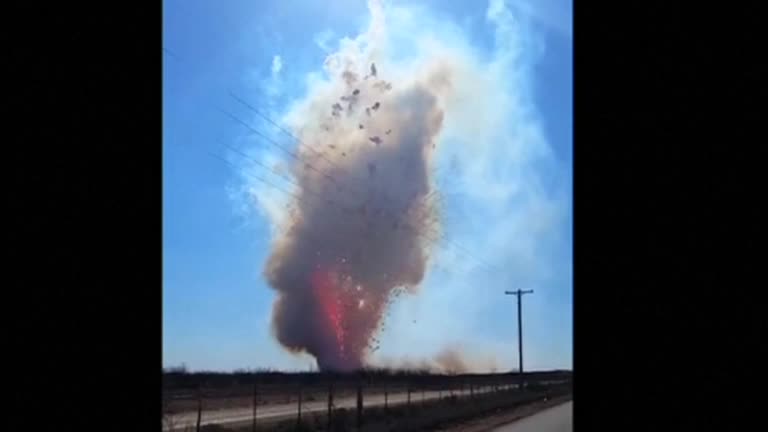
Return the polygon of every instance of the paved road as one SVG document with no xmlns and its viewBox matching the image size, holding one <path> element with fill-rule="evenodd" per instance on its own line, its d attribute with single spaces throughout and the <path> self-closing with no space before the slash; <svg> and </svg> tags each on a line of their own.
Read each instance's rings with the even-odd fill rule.
<svg viewBox="0 0 768 432">
<path fill-rule="evenodd" d="M 572 401 L 553 407 L 515 422 L 493 429 L 492 432 L 570 432 L 573 430 L 572 421 Z"/>
<path fill-rule="evenodd" d="M 203 411 L 201 419 L 201 425 L 218 424 L 226 424 L 233 425 L 238 423 L 249 424 L 252 420 L 252 408 L 236 408 L 211 411 Z M 297 412 L 297 402 L 293 403 L 258 407 L 257 420 L 274 420 L 280 418 L 296 417 Z M 197 417 L 197 412 L 186 412 L 170 416 L 170 422 L 163 421 L 163 431 L 177 430 L 183 430 L 185 426 L 195 426 Z M 441 394 L 443 398 L 449 395 L 448 391 L 439 391 L 425 392 L 415 391 L 411 393 L 411 403 L 418 403 L 422 400 L 437 399 Z M 302 414 L 313 412 L 325 412 L 327 408 L 327 400 L 307 402 L 302 403 Z M 375 406 L 384 406 L 384 394 L 369 394 L 364 396 L 364 406 L 368 407 Z M 387 405 L 398 405 L 407 403 L 407 392 L 388 394 Z M 334 402 L 335 408 L 354 408 L 356 404 L 356 397 L 337 398 Z M 464 392 L 454 391 L 455 395 L 461 394 L 465 396 L 470 396 L 469 390 Z"/>
</svg>

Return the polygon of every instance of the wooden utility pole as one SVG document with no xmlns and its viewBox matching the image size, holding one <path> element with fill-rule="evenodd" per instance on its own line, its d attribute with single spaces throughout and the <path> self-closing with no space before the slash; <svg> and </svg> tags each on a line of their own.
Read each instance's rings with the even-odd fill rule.
<svg viewBox="0 0 768 432">
<path fill-rule="evenodd" d="M 523 348 L 522 325 L 522 295 L 527 294 L 533 293 L 533 290 L 526 290 L 524 291 L 519 289 L 515 291 L 505 291 L 505 295 L 515 295 L 517 298 L 518 324 L 518 345 L 519 363 L 520 389 L 521 391 L 524 383 L 523 380 L 524 367 L 523 369 Z"/>
</svg>

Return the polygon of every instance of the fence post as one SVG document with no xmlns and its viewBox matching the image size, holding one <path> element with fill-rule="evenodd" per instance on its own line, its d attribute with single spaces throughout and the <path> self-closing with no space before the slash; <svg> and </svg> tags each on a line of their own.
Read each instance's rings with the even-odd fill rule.
<svg viewBox="0 0 768 432">
<path fill-rule="evenodd" d="M 201 425 L 202 407 L 202 387 L 198 387 L 198 408 L 196 426 L 196 432 L 200 432 Z"/>
<path fill-rule="evenodd" d="M 362 427 L 363 417 L 363 403 L 362 384 L 358 379 L 357 390 L 357 428 L 359 431 Z"/>
<path fill-rule="evenodd" d="M 332 423 L 332 418 L 333 396 L 333 380 L 332 377 L 329 383 L 328 394 L 327 420 L 327 427 L 328 431 L 331 431 Z"/>
<path fill-rule="evenodd" d="M 253 404 L 253 413 L 252 432 L 256 432 L 257 428 L 257 416 L 258 394 L 258 384 L 257 380 L 254 381 Z"/>
<path fill-rule="evenodd" d="M 297 418 L 297 426 L 301 424 L 302 406 L 302 387 L 301 382 L 299 382 L 298 389 L 298 397 Z"/>
<path fill-rule="evenodd" d="M 384 407 L 386 413 L 388 410 L 388 383 L 385 384 L 384 395 Z"/>
<path fill-rule="evenodd" d="M 410 381 L 408 381 L 407 386 L 407 409 L 410 414 L 411 395 L 411 385 Z"/>
</svg>

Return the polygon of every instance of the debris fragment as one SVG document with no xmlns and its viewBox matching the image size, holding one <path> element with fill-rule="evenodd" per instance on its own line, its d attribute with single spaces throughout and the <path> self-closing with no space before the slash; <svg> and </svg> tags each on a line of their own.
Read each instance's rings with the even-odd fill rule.
<svg viewBox="0 0 768 432">
<path fill-rule="evenodd" d="M 370 115 L 370 108 L 366 108 L 366 113 L 369 117 Z"/>
<path fill-rule="evenodd" d="M 392 86 L 391 83 L 383 81 L 379 81 L 374 84 L 373 83 L 373 87 L 378 89 L 382 91 L 382 92 L 386 91 L 391 90 Z"/>
<path fill-rule="evenodd" d="M 342 77 L 347 84 L 350 85 L 354 84 L 357 80 L 357 75 L 350 71 L 345 71 L 342 73 Z"/>
<path fill-rule="evenodd" d="M 373 110 L 377 110 L 380 106 L 380 103 L 378 102 L 376 102 L 372 107 Z"/>
<path fill-rule="evenodd" d="M 369 140 L 377 145 L 377 146 L 381 144 L 382 140 L 377 136 L 373 136 L 375 137 L 370 137 Z"/>
<path fill-rule="evenodd" d="M 359 89 L 355 89 L 353 92 L 353 95 L 357 95 L 361 92 L 360 91 Z"/>
<path fill-rule="evenodd" d="M 361 130 L 365 127 L 361 124 L 358 125 L 359 129 L 361 129 Z"/>
<path fill-rule="evenodd" d="M 371 76 L 374 76 L 374 78 L 377 74 L 377 72 L 375 64 L 376 63 L 372 63 L 371 66 Z"/>
<path fill-rule="evenodd" d="M 390 134 L 392 130 L 390 129 L 388 129 L 385 134 L 388 135 Z"/>
</svg>

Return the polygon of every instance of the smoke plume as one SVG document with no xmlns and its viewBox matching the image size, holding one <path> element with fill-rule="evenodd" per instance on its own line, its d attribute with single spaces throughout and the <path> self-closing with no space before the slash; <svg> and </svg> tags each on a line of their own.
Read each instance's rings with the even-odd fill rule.
<svg viewBox="0 0 768 432">
<path fill-rule="evenodd" d="M 443 122 L 443 113 L 439 95 L 451 86 L 450 70 L 440 64 L 428 65 L 423 75 L 410 80 L 390 80 L 386 69 L 376 67 L 374 46 L 362 53 L 353 45 L 328 58 L 325 65 L 330 82 L 310 96 L 301 113 L 301 122 L 292 128 L 300 144 L 292 173 L 299 187 L 268 260 L 265 271 L 268 282 L 279 294 L 273 310 L 273 328 L 279 342 L 290 350 L 307 352 L 316 357 L 320 369 L 350 370 L 364 367 L 367 353 L 376 347 L 376 335 L 389 302 L 401 292 L 415 289 L 424 277 L 431 244 L 439 234 L 439 219 L 431 173 L 431 163 Z M 374 21 L 370 35 L 376 36 L 382 23 Z"/>
<path fill-rule="evenodd" d="M 321 369 L 350 370 L 381 363 L 384 355 L 401 359 L 390 363 L 401 368 L 414 350 L 439 352 L 433 358 L 411 362 L 437 372 L 487 371 L 496 367 L 493 360 L 467 359 L 459 349 L 438 350 L 453 340 L 486 347 L 492 344 L 469 321 L 456 317 L 479 316 L 497 306 L 496 292 L 478 291 L 477 269 L 487 264 L 454 248 L 436 248 L 445 224 L 450 224 L 451 234 L 461 231 L 460 241 L 495 265 L 514 273 L 516 281 L 539 280 L 539 246 L 555 220 L 556 201 L 540 188 L 534 164 L 547 161 L 551 154 L 528 97 L 529 49 L 521 27 L 525 21 L 513 18 L 511 10 L 502 0 L 490 0 L 485 20 L 495 42 L 489 54 L 476 47 L 460 27 L 431 17 L 415 6 L 385 8 L 378 0 L 368 0 L 371 23 L 357 38 L 343 38 L 322 65 L 324 73 L 307 75 L 307 91 L 277 116 L 295 139 L 295 157 L 287 158 L 281 168 L 293 181 L 291 197 L 260 184 L 247 190 L 272 222 L 272 245 L 263 273 L 277 295 L 272 312 L 272 331 L 281 345 L 292 352 L 312 354 Z M 395 307 L 396 319 L 383 328 L 393 300 L 404 293 L 414 293 L 423 282 L 430 285 L 420 296 L 426 306 L 415 321 Z M 462 196 L 461 219 L 440 208 L 436 171 L 449 195 Z M 427 270 L 436 262 L 451 275 L 425 281 Z M 273 153 L 256 149 L 265 163 L 276 163 Z M 389 342 L 384 352 L 377 352 L 380 337 Z M 290 57 L 280 70 L 290 70 Z M 459 279 L 471 273 L 472 283 Z M 520 277 L 537 272 L 529 280 Z"/>
<path fill-rule="evenodd" d="M 376 366 L 391 369 L 413 371 L 424 371 L 433 373 L 452 374 L 497 372 L 498 368 L 496 358 L 490 355 L 468 355 L 465 350 L 455 346 L 450 346 L 442 349 L 430 358 L 417 360 L 405 359 L 399 359 L 395 360 L 387 359 L 383 359 L 376 363 Z"/>
</svg>

